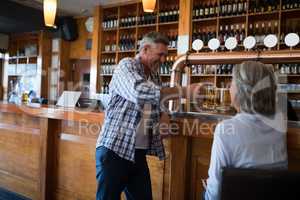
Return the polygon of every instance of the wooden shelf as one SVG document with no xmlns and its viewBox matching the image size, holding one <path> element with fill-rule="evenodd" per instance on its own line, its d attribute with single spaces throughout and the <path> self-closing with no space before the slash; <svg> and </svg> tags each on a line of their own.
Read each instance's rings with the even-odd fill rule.
<svg viewBox="0 0 300 200">
<path fill-rule="evenodd" d="M 244 18 L 248 16 L 245 14 L 242 15 L 238 15 L 224 16 L 220 16 L 219 19 L 227 19 L 240 18 Z"/>
<path fill-rule="evenodd" d="M 270 15 L 279 14 L 279 11 L 273 11 L 271 12 L 264 12 L 250 13 L 248 14 L 250 18 L 250 16 L 255 16 Z"/>
<path fill-rule="evenodd" d="M 232 75 L 230 74 L 217 74 L 216 77 L 232 77 Z"/>
<path fill-rule="evenodd" d="M 39 56 L 37 55 L 32 55 L 30 56 L 13 56 L 8 58 L 11 59 L 23 59 L 32 58 L 36 58 Z"/>
<path fill-rule="evenodd" d="M 116 51 L 119 53 L 135 53 L 136 51 L 134 48 L 133 50 L 129 50 L 121 51 Z"/>
<path fill-rule="evenodd" d="M 177 25 L 178 23 L 178 21 L 173 21 L 171 22 L 166 22 L 160 23 L 157 25 L 161 26 L 172 25 Z"/>
<path fill-rule="evenodd" d="M 298 9 L 289 9 L 281 10 L 282 13 L 287 13 L 296 12 L 300 12 L 300 8 L 296 8 Z"/>
<path fill-rule="evenodd" d="M 150 24 L 142 25 L 138 25 L 138 28 L 142 28 L 155 27 L 157 26 L 156 22 L 155 24 Z"/>
<path fill-rule="evenodd" d="M 213 77 L 216 75 L 214 74 L 193 74 L 190 76 L 195 77 Z"/>
<path fill-rule="evenodd" d="M 101 55 L 102 54 L 114 54 L 118 52 L 116 51 L 102 51 Z"/>
<path fill-rule="evenodd" d="M 194 22 L 198 22 L 211 21 L 217 20 L 217 17 L 212 17 L 210 18 L 205 18 L 195 19 L 191 20 Z"/>
<path fill-rule="evenodd" d="M 104 32 L 117 31 L 119 29 L 117 28 L 112 28 L 108 29 L 103 29 Z"/>
<path fill-rule="evenodd" d="M 134 26 L 124 27 L 120 27 L 119 30 L 123 30 L 136 29 L 137 26 L 136 25 Z"/>
</svg>

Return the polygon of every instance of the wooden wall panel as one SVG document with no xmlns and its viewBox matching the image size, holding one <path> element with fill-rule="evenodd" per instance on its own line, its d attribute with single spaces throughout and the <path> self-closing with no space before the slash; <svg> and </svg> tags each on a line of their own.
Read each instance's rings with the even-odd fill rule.
<svg viewBox="0 0 300 200">
<path fill-rule="evenodd" d="M 153 193 L 153 199 L 156 200 L 161 200 L 163 197 L 163 192 L 164 186 L 163 188 L 164 180 L 164 176 L 163 176 L 165 168 L 164 165 L 164 161 L 160 161 L 157 157 L 149 156 L 147 156 L 147 160 L 150 172 L 152 189 Z"/>
<path fill-rule="evenodd" d="M 93 139 L 97 140 L 99 133 L 100 132 L 102 123 L 87 123 L 83 121 L 81 122 L 67 121 L 63 121 L 62 124 L 62 133 L 65 133 L 73 135 L 85 137 Z"/>
<path fill-rule="evenodd" d="M 82 143 L 70 140 L 65 139 L 59 140 L 58 147 L 57 145 L 58 150 L 57 161 L 58 159 L 57 167 L 58 172 L 57 174 L 58 180 L 56 189 L 58 193 L 62 193 L 66 194 L 74 199 L 94 199 L 96 191 L 95 165 L 95 146 L 96 140 L 90 143 Z"/>
<path fill-rule="evenodd" d="M 34 128 L 39 129 L 39 118 L 35 117 L 31 117 L 25 114 L 7 113 L 0 113 L 0 122 L 3 124 L 17 125 L 18 126 L 25 127 L 26 124 L 26 128 Z"/>
<path fill-rule="evenodd" d="M 70 42 L 70 54 L 69 58 L 72 59 L 90 59 L 91 54 L 91 50 L 86 50 L 86 40 L 92 38 L 92 34 L 88 32 L 87 31 L 85 27 L 85 22 L 87 19 L 87 17 L 81 17 L 83 18 L 79 18 L 75 21 L 77 21 L 78 31 L 78 36 L 77 40 Z"/>
<path fill-rule="evenodd" d="M 39 70 L 40 68 L 42 72 L 41 83 L 41 97 L 46 98 L 48 98 L 49 82 L 51 62 L 51 50 L 52 52 L 51 34 L 45 31 L 41 31 L 40 35 L 39 36 L 39 45 L 38 43 L 39 51 L 39 55 L 37 63 Z"/>
<path fill-rule="evenodd" d="M 0 186 L 9 190 L 14 191 L 21 194 L 34 199 L 38 199 L 39 195 L 39 176 L 40 178 L 39 169 L 40 165 L 39 158 L 40 152 L 39 129 L 31 129 L 33 133 L 29 131 L 23 132 L 24 128 L 16 126 L 15 130 L 11 125 L 8 129 L 2 126 L 0 128 L 0 160 L 1 158 L 0 167 Z"/>
</svg>

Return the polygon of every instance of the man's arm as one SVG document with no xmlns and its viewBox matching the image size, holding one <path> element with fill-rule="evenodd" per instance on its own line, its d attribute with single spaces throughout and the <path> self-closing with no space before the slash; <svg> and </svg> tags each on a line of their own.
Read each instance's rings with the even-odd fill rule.
<svg viewBox="0 0 300 200">
<path fill-rule="evenodd" d="M 120 62 L 119 66 L 116 70 L 112 80 L 112 83 L 116 93 L 130 101 L 134 103 L 142 105 L 146 103 L 157 105 L 159 105 L 160 101 L 160 87 L 156 85 L 150 81 L 145 81 L 143 77 L 140 76 L 136 69 L 134 60 L 128 60 L 124 60 Z"/>
</svg>

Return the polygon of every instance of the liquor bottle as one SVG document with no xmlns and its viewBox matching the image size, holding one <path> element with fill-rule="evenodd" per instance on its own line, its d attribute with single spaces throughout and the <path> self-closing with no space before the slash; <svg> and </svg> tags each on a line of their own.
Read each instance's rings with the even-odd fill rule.
<svg viewBox="0 0 300 200">
<path fill-rule="evenodd" d="M 266 23 L 262 22 L 261 27 L 261 32 L 259 38 L 260 36 L 260 43 L 263 44 L 265 36 L 266 36 L 265 24 Z"/>
<path fill-rule="evenodd" d="M 227 15 L 227 2 L 224 0 L 222 0 L 221 5 L 221 16 L 223 16 Z"/>
<path fill-rule="evenodd" d="M 249 24 L 249 33 L 250 35 L 255 36 L 254 29 L 253 28 L 253 24 Z"/>
<path fill-rule="evenodd" d="M 227 15 L 232 15 L 233 4 L 229 1 L 227 1 Z"/>
<path fill-rule="evenodd" d="M 272 23 L 270 20 L 268 23 L 267 32 L 266 30 L 266 35 L 273 34 L 274 32 L 272 30 Z"/>
<path fill-rule="evenodd" d="M 260 12 L 264 12 L 266 7 L 266 5 L 265 1 L 259 1 L 261 2 L 257 3 L 259 6 L 259 8 Z"/>
<path fill-rule="evenodd" d="M 243 13 L 246 14 L 248 9 L 248 4 L 247 0 L 244 0 L 243 7 Z"/>
<path fill-rule="evenodd" d="M 246 36 L 245 29 L 245 24 L 242 24 L 242 27 L 240 31 L 239 30 L 240 34 L 240 43 L 242 43 Z"/>
<path fill-rule="evenodd" d="M 209 12 L 210 10 L 208 2 L 205 4 L 204 5 L 204 17 L 207 18 L 209 17 Z"/>
<path fill-rule="evenodd" d="M 215 2 L 213 2 L 211 1 L 209 13 L 209 17 L 215 17 L 215 13 L 216 15 L 215 10 Z"/>
<path fill-rule="evenodd" d="M 242 0 L 240 0 L 238 1 L 237 14 L 239 15 L 243 14 L 244 10 L 243 5 L 244 7 L 244 4 Z"/>
<path fill-rule="evenodd" d="M 232 15 L 237 15 L 238 13 L 238 0 L 234 0 L 234 2 L 232 4 Z"/>
<path fill-rule="evenodd" d="M 224 38 L 224 44 L 226 40 L 230 37 L 229 33 L 229 29 L 228 25 L 225 25 L 225 29 Z"/>
<path fill-rule="evenodd" d="M 177 4 L 175 7 L 175 21 L 178 21 L 179 19 L 179 11 L 180 13 L 179 9 L 179 5 Z"/>
<path fill-rule="evenodd" d="M 167 13 L 166 23 L 167 22 L 168 22 L 172 21 L 173 17 L 173 12 L 172 8 L 169 7 Z"/>
<path fill-rule="evenodd" d="M 215 9 L 215 16 L 219 16 L 218 15 L 220 11 L 218 3 L 218 1 L 215 1 L 214 5 Z"/>
<path fill-rule="evenodd" d="M 278 22 L 276 20 L 274 23 L 274 29 L 273 33 L 276 34 L 278 33 Z"/>
<path fill-rule="evenodd" d="M 234 36 L 236 39 L 238 44 L 240 44 L 241 43 L 240 36 L 241 35 L 240 32 L 239 24 L 236 24 L 236 27 L 234 31 Z"/>
<path fill-rule="evenodd" d="M 229 37 L 234 37 L 235 35 L 234 29 L 234 25 L 232 25 L 230 26 Z"/>
<path fill-rule="evenodd" d="M 220 45 L 224 45 L 224 34 L 225 34 L 223 30 L 223 26 L 221 25 L 220 24 L 219 37 Z"/>
</svg>

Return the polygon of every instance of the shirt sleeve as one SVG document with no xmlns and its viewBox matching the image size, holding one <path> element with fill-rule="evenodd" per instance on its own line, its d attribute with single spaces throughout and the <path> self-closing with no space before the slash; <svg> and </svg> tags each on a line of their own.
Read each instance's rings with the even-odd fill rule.
<svg viewBox="0 0 300 200">
<path fill-rule="evenodd" d="M 145 105 L 143 104 L 147 103 L 155 105 L 159 105 L 160 101 L 160 87 L 151 81 L 147 81 L 137 72 L 135 60 L 125 59 L 120 62 L 118 67 L 114 73 L 112 81 L 114 85 L 114 89 L 117 94 L 136 104 Z"/>
<path fill-rule="evenodd" d="M 221 137 L 223 133 L 222 125 L 218 124 L 216 128 L 214 134 L 214 138 L 211 153 L 211 157 L 209 169 L 208 173 L 209 177 L 207 180 L 207 186 L 205 195 L 205 199 L 208 200 L 219 200 L 220 198 L 221 189 L 222 173 L 222 168 L 229 165 L 228 156 L 226 156 L 226 150 L 221 139 Z"/>
</svg>

